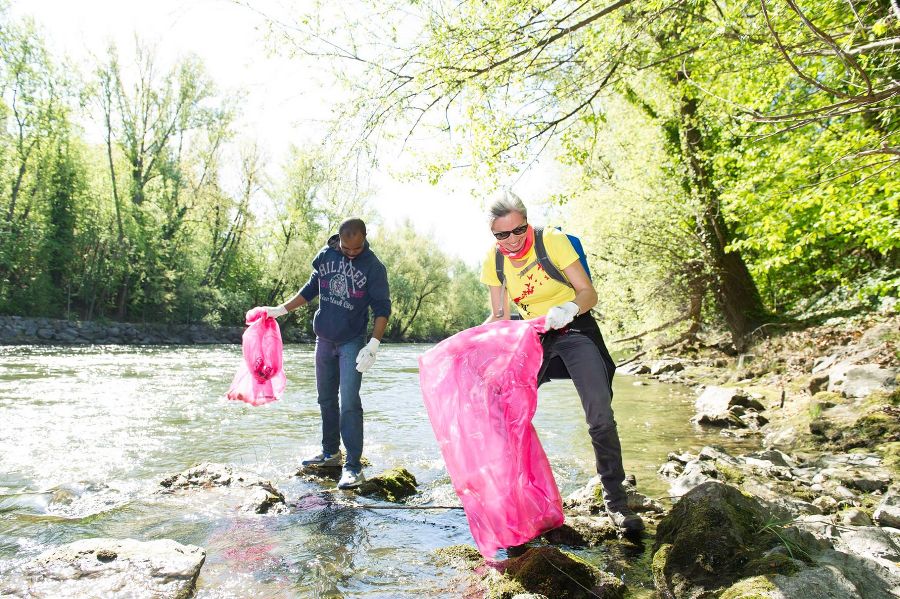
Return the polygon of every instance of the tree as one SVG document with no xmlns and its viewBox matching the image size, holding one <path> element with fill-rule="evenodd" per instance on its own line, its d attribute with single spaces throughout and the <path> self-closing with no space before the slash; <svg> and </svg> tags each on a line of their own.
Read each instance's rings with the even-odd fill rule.
<svg viewBox="0 0 900 599">
<path fill-rule="evenodd" d="M 357 43 L 385 24 L 366 13 L 351 25 L 311 31 L 308 24 L 297 25 L 303 50 L 365 65 L 369 84 L 348 108 L 362 123 L 363 137 L 381 136 L 403 124 L 408 139 L 416 129 L 430 125 L 448 130 L 455 141 L 443 168 L 469 164 L 477 174 L 497 180 L 505 169 L 520 167 L 553 143 L 564 150 L 563 158 L 583 165 L 588 176 L 596 171 L 595 140 L 604 127 L 604 103 L 616 95 L 637 99 L 640 106 L 648 89 L 662 90 L 668 101 L 655 107 L 656 119 L 665 132 L 671 172 L 683 182 L 682 202 L 694 208 L 695 238 L 703 252 L 706 273 L 684 276 L 711 286 L 722 318 L 739 344 L 769 314 L 748 262 L 758 258 L 739 235 L 758 224 L 741 220 L 728 202 L 742 168 L 720 158 L 748 146 L 752 140 L 733 133 L 741 117 L 773 122 L 771 109 L 787 97 L 793 99 L 787 133 L 826 117 L 830 126 L 860 110 L 886 119 L 897 102 L 890 51 L 894 44 L 889 2 L 879 2 L 857 12 L 852 4 L 819 3 L 805 13 L 789 2 L 791 18 L 808 39 L 785 42 L 779 34 L 789 23 L 782 10 L 773 20 L 764 1 L 722 5 L 711 0 L 635 3 L 625 0 L 602 3 L 503 1 L 499 2 L 393 3 L 387 21 L 402 24 L 387 28 L 376 44 Z M 828 50 L 835 81 L 817 86 L 818 77 L 805 73 Z M 755 92 L 753 104 L 767 108 L 741 111 L 733 97 L 748 88 Z M 730 88 L 729 93 L 711 93 L 705 85 L 711 75 L 725 71 L 726 66 L 746 68 L 728 71 L 715 89 Z M 877 51 L 881 56 L 864 66 L 853 54 Z M 697 272 L 694 258 L 676 268 L 677 273 Z M 781 75 L 785 68 L 800 76 L 803 85 Z M 823 15 L 826 27 L 816 26 L 807 15 Z M 863 157 L 876 149 L 863 146 L 853 155 Z M 849 50 L 831 42 L 839 37 L 851 44 Z M 858 46 L 854 40 L 867 35 L 876 38 Z M 834 95 L 838 100 L 823 99 L 810 91 Z M 353 31 L 352 38 L 341 38 L 341 31 Z M 405 30 L 422 30 L 421 35 L 406 34 Z"/>
</svg>

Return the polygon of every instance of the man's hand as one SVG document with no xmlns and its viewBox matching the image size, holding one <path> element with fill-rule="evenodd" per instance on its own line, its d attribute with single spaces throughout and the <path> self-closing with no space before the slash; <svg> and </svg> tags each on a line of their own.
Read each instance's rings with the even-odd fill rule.
<svg viewBox="0 0 900 599">
<path fill-rule="evenodd" d="M 545 322 L 547 330 L 563 328 L 571 322 L 579 312 L 579 306 L 573 302 L 567 302 L 553 307 L 547 312 Z"/>
<path fill-rule="evenodd" d="M 356 360 L 356 369 L 361 373 L 366 372 L 375 362 L 378 349 L 380 344 L 379 340 L 373 337 L 370 340 L 367 345 L 362 348 L 358 354 Z"/>
<path fill-rule="evenodd" d="M 276 318 L 283 315 L 287 314 L 288 310 L 282 305 L 274 307 L 266 306 L 262 308 L 266 311 L 266 315 L 271 318 Z"/>
</svg>

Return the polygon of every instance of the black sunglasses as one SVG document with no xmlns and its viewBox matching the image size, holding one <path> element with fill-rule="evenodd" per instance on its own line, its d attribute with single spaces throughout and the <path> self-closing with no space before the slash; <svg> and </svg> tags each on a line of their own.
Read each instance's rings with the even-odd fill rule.
<svg viewBox="0 0 900 599">
<path fill-rule="evenodd" d="M 527 222 L 509 231 L 505 231 L 493 232 L 494 237 L 498 240 L 503 240 L 508 238 L 511 234 L 520 235 L 524 234 L 528 230 L 528 226 Z"/>
</svg>

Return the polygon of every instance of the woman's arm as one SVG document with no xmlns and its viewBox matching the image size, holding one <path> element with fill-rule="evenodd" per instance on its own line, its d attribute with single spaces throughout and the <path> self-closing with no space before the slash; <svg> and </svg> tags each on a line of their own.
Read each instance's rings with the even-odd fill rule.
<svg viewBox="0 0 900 599">
<path fill-rule="evenodd" d="M 589 311 L 597 304 L 598 298 L 597 294 L 590 279 L 584 269 L 580 261 L 577 260 L 563 270 L 564 273 L 575 290 L 575 297 L 573 301 L 579 308 L 578 315 Z"/>
<path fill-rule="evenodd" d="M 485 324 L 499 320 L 507 320 L 510 318 L 508 300 L 505 296 L 505 292 L 501 286 L 488 286 L 489 290 L 491 307 L 491 313 L 483 324 Z"/>
</svg>

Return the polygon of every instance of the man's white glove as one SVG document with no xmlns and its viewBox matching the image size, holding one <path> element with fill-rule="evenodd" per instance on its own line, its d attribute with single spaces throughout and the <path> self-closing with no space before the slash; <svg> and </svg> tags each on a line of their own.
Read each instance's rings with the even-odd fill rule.
<svg viewBox="0 0 900 599">
<path fill-rule="evenodd" d="M 380 344 L 379 340 L 373 337 L 370 340 L 367 345 L 362 348 L 358 354 L 356 360 L 356 369 L 361 373 L 366 372 L 374 363 L 376 359 L 376 355 Z"/>
<path fill-rule="evenodd" d="M 274 307 L 266 306 L 264 308 L 268 317 L 272 318 L 276 318 L 283 315 L 287 314 L 288 310 L 282 305 Z"/>
<path fill-rule="evenodd" d="M 579 306 L 573 302 L 567 302 L 553 307 L 547 312 L 545 322 L 547 330 L 563 328 L 571 322 L 579 312 Z"/>
</svg>

